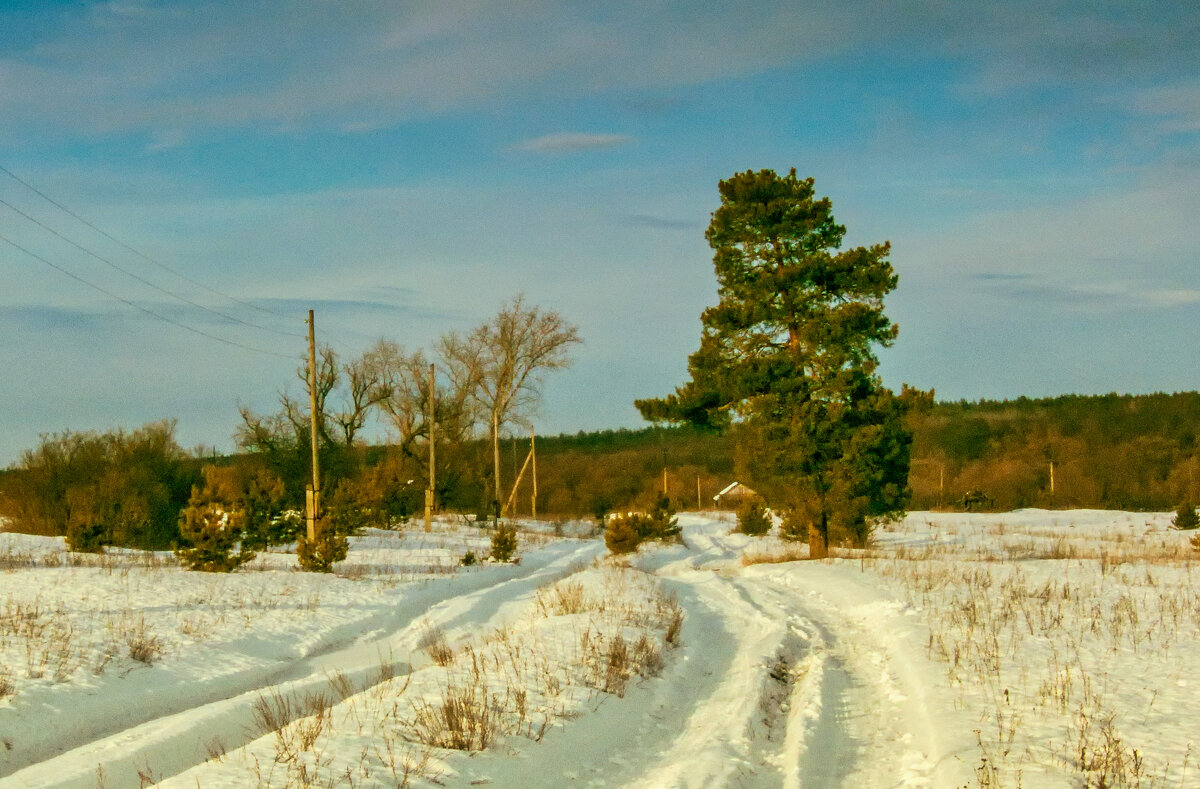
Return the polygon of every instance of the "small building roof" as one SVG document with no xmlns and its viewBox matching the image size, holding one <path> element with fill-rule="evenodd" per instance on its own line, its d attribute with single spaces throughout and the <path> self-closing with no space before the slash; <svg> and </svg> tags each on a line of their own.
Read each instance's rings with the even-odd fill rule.
<svg viewBox="0 0 1200 789">
<path fill-rule="evenodd" d="M 712 497 L 714 501 L 719 501 L 721 497 L 731 494 L 740 495 L 756 495 L 755 491 L 737 481 L 734 481 Z"/>
</svg>

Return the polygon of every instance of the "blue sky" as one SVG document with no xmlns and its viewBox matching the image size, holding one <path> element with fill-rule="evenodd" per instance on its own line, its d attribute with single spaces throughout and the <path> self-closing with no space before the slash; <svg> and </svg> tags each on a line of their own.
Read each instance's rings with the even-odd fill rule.
<svg viewBox="0 0 1200 789">
<path fill-rule="evenodd" d="M 796 169 L 830 197 L 852 245 L 890 240 L 900 285 L 887 304 L 901 338 L 882 355 L 885 383 L 935 389 L 943 399 L 1196 389 L 1200 379 L 1200 8 L 1193 2 L 585 3 L 563 2 L 152 2 L 117 0 L 108 3 L 20 2 L 0 6 L 0 165 L 146 257 L 96 233 L 0 171 L 0 234 L 34 255 L 0 241 L 0 463 L 11 463 L 43 433 L 110 428 L 175 417 L 181 444 L 231 447 L 239 405 L 271 410 L 278 390 L 295 386 L 307 308 L 316 308 L 318 335 L 349 355 L 384 336 L 412 349 L 481 322 L 517 293 L 576 322 L 584 339 L 572 368 L 547 379 L 541 433 L 640 425 L 632 399 L 667 393 L 686 378 L 686 357 L 698 345 L 700 311 L 716 299 L 710 253 L 702 236 L 722 179 L 745 169 Z M 50 263 L 152 312 L 237 345 L 187 331 L 82 284 Z"/>
</svg>

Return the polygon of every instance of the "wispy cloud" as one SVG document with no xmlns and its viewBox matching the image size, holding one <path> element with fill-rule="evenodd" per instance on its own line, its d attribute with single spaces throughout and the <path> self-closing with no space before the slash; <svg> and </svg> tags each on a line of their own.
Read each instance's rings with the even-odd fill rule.
<svg viewBox="0 0 1200 789">
<path fill-rule="evenodd" d="M 974 275 L 976 279 L 987 282 L 1010 282 L 1023 281 L 1031 279 L 1033 275 L 1021 273 L 991 272 L 984 272 Z"/>
<path fill-rule="evenodd" d="M 628 135 L 597 133 L 557 133 L 538 137 L 523 141 L 515 146 L 516 150 L 535 153 L 556 154 L 615 148 L 631 143 L 634 139 Z"/>
<path fill-rule="evenodd" d="M 693 220 L 684 220 L 667 218 L 650 215 L 640 214 L 631 216 L 629 220 L 632 224 L 651 228 L 669 230 L 703 230 L 703 224 Z"/>
<path fill-rule="evenodd" d="M 977 279 L 994 283 L 993 294 L 1029 304 L 1049 305 L 1075 311 L 1094 312 L 1106 312 L 1153 308 L 1165 309 L 1189 307 L 1200 303 L 1200 289 L 1149 287 L 1136 283 L 1117 281 L 1067 283 L 1039 279 L 1031 276 L 991 278 L 981 276 Z"/>
</svg>

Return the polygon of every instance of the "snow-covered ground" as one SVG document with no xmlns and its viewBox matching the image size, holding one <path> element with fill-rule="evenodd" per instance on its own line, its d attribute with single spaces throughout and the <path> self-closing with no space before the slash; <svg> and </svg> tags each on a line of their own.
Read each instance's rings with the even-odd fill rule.
<svg viewBox="0 0 1200 789">
<path fill-rule="evenodd" d="M 1186 535 L 1169 530 L 1169 515 L 1081 511 L 1025 511 L 995 515 L 916 513 L 879 531 L 876 547 L 822 562 L 784 561 L 795 549 L 774 539 L 734 535 L 728 514 L 682 514 L 684 545 L 647 546 L 632 560 L 613 562 L 599 540 L 555 536 L 546 524 L 522 534 L 520 564 L 460 567 L 463 553 L 487 554 L 487 532 L 451 522 L 353 538 L 350 557 L 332 577 L 297 572 L 291 555 L 268 553 L 230 576 L 185 572 L 168 556 L 115 551 L 100 557 L 69 554 L 60 540 L 0 533 L 0 787 L 302 787 L 489 786 L 508 787 L 971 787 L 1200 786 L 1191 748 L 1200 717 L 1192 682 L 1200 682 L 1200 599 Z"/>
</svg>

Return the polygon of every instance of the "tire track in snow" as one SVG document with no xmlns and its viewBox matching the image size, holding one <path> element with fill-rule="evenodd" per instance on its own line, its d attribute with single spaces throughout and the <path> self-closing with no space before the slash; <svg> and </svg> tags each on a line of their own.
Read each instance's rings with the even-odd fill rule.
<svg viewBox="0 0 1200 789">
<path fill-rule="evenodd" d="M 180 688 L 164 670 L 161 681 L 134 699 L 118 699 L 119 711 L 86 706 L 77 711 L 85 716 L 78 728 L 62 731 L 54 744 L 62 750 L 26 759 L 25 766 L 0 779 L 0 788 L 95 789 L 98 764 L 103 766 L 106 781 L 113 786 L 139 786 L 139 771 L 148 768 L 160 779 L 174 775 L 208 759 L 204 746 L 217 737 L 228 751 L 254 740 L 253 706 L 262 693 L 273 690 L 289 695 L 327 689 L 329 676 L 339 670 L 359 688 L 370 685 L 383 660 L 400 675 L 426 659 L 423 653 L 414 654 L 417 643 L 428 626 L 442 627 L 449 634 L 482 626 L 503 614 L 503 609 L 582 562 L 586 563 L 602 551 L 602 544 L 563 542 L 538 553 L 541 563 L 529 561 L 517 566 L 516 575 L 497 580 L 481 573 L 475 578 L 458 578 L 463 594 L 447 597 L 445 585 L 435 580 L 399 598 L 395 608 L 338 628 L 343 636 L 352 632 L 360 638 L 321 638 L 321 648 L 285 666 L 274 664 L 222 678 L 199 687 Z"/>
<path fill-rule="evenodd" d="M 805 787 L 923 787 L 927 789 L 954 789 L 968 784 L 972 778 L 961 756 L 974 743 L 961 735 L 972 727 L 953 711 L 953 700 L 938 697 L 927 677 L 934 671 L 917 644 L 908 638 L 910 631 L 902 604 L 858 579 L 859 572 L 844 564 L 805 563 L 791 568 L 764 565 L 748 569 L 743 581 L 765 594 L 792 601 L 793 609 L 816 627 L 828 646 L 830 666 L 840 667 L 844 680 L 834 680 L 844 707 L 836 727 L 826 712 L 808 734 L 806 747 L 799 755 L 798 783 L 784 785 Z M 849 769 L 834 769 L 814 757 L 823 751 L 845 752 L 848 746 L 853 747 L 857 757 Z M 838 730 L 839 747 L 828 749 L 828 731 Z"/>
<path fill-rule="evenodd" d="M 629 789 L 657 787 L 721 787 L 820 789 L 905 786 L 950 789 L 969 783 L 969 773 L 937 728 L 945 723 L 932 714 L 922 654 L 886 627 L 902 623 L 898 603 L 868 585 L 854 584 L 857 571 L 840 564 L 798 563 L 743 568 L 737 560 L 743 540 L 725 535 L 730 525 L 696 518 L 684 523 L 689 554 L 654 568 L 661 577 L 687 588 L 738 647 L 709 693 L 695 702 L 671 745 L 643 758 L 639 777 L 625 784 Z M 781 656 L 789 667 L 787 692 L 773 685 L 772 671 Z"/>
</svg>

